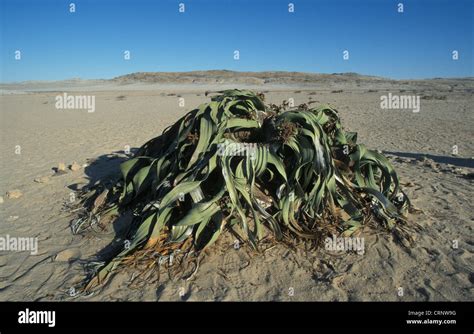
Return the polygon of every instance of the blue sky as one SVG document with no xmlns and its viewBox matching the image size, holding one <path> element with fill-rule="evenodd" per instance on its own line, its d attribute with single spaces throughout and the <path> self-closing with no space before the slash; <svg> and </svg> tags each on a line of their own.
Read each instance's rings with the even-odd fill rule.
<svg viewBox="0 0 474 334">
<path fill-rule="evenodd" d="M 0 50 L 1 64 L 0 82 L 32 80 L 58 80 L 77 77 L 90 79 L 97 78 L 109 78 L 137 71 L 185 71 L 215 69 L 246 71 L 278 70 L 326 73 L 351 72 L 397 78 L 464 77 L 473 75 L 473 11 L 474 0 L 207 0 L 0 0 L 1 36 Z M 131 59 L 127 61 L 122 58 L 125 50 L 131 51 Z M 460 58 L 456 61 L 452 60 L 452 50 L 458 50 Z M 404 13 L 397 13 L 397 5 L 401 1 L 404 5 Z M 178 3 L 185 3 L 185 13 L 178 13 Z M 294 3 L 295 13 L 288 13 L 288 2 Z M 76 12 L 70 14 L 68 5 L 75 2 Z M 15 60 L 15 50 L 21 50 L 21 60 Z M 240 60 L 234 60 L 234 50 L 240 50 Z M 349 50 L 349 60 L 343 60 L 343 50 Z"/>
</svg>

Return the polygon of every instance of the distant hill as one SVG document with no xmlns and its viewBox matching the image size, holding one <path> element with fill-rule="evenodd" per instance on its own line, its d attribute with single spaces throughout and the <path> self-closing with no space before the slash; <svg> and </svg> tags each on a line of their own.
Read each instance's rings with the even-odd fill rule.
<svg viewBox="0 0 474 334">
<path fill-rule="evenodd" d="M 110 79 L 95 79 L 91 80 L 76 78 L 58 81 L 27 81 L 15 83 L 0 83 L 0 89 L 4 91 L 46 91 L 87 90 L 136 89 L 157 89 L 169 86 L 180 86 L 187 89 L 203 89 L 199 86 L 213 87 L 211 89 L 227 88 L 269 89 L 283 87 L 294 89 L 341 90 L 390 90 L 397 86 L 401 90 L 419 90 L 434 89 L 442 91 L 474 91 L 474 78 L 443 78 L 407 80 L 401 80 L 351 73 L 338 73 L 326 74 L 278 71 L 250 72 L 241 72 L 226 70 L 210 70 L 206 71 L 174 72 L 139 72 L 127 74 Z"/>
<path fill-rule="evenodd" d="M 297 84 L 314 83 L 329 80 L 336 82 L 351 81 L 357 80 L 366 81 L 372 81 L 387 80 L 379 77 L 361 75 L 356 73 L 345 73 L 323 74 L 295 72 L 274 71 L 256 72 L 241 72 L 225 70 L 211 70 L 207 71 L 175 72 L 140 72 L 128 74 L 111 79 L 113 81 L 120 83 L 142 82 L 147 83 L 176 83 L 180 84 L 197 83 L 205 84 L 226 83 L 248 84 L 252 85 L 275 84 Z"/>
</svg>

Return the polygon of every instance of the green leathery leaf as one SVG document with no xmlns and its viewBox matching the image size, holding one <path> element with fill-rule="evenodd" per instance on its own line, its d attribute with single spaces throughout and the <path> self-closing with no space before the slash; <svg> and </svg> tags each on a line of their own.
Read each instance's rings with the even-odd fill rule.
<svg viewBox="0 0 474 334">
<path fill-rule="evenodd" d="M 192 181 L 184 182 L 183 180 L 183 183 L 181 183 L 176 186 L 168 193 L 163 198 L 161 202 L 161 207 L 166 207 L 179 198 L 181 194 L 187 194 L 194 190 L 195 189 L 200 185 L 202 181 Z"/>
<path fill-rule="evenodd" d="M 212 217 L 216 213 L 221 209 L 215 202 L 210 203 L 206 203 L 198 203 L 188 212 L 186 216 L 181 219 L 178 223 L 174 224 L 174 226 L 188 226 L 200 223 L 204 219 Z"/>
</svg>

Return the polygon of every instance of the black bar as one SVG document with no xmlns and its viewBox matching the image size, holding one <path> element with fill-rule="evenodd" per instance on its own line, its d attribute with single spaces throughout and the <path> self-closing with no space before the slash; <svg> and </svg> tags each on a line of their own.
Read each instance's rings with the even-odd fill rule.
<svg viewBox="0 0 474 334">
<path fill-rule="evenodd" d="M 34 330 L 60 331 L 67 328 L 80 330 L 114 328 L 124 330 L 135 328 L 250 328 L 316 328 L 377 329 L 392 328 L 418 332 L 424 330 L 449 333 L 454 333 L 463 328 L 470 334 L 474 326 L 473 302 L 435 302 L 263 302 L 55 302 L 2 302 L 0 306 L 0 333 L 5 334 L 17 329 Z M 50 327 L 46 324 L 19 324 L 19 312 L 27 310 L 32 311 L 55 311 L 55 327 Z M 419 320 L 423 321 L 428 320 L 455 320 L 456 324 L 408 324 L 406 320 Z"/>
</svg>

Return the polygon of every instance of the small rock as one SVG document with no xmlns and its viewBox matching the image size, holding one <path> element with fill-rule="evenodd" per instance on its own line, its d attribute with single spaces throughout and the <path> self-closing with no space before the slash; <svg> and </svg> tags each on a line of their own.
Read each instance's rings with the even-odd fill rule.
<svg viewBox="0 0 474 334">
<path fill-rule="evenodd" d="M 15 190 L 7 191 L 6 195 L 8 199 L 15 199 L 19 198 L 23 195 L 21 191 L 17 189 L 13 189 Z"/>
<path fill-rule="evenodd" d="M 65 163 L 60 162 L 58 165 L 58 167 L 56 169 L 58 172 L 63 171 L 63 172 L 66 171 L 66 167 Z"/>
<path fill-rule="evenodd" d="M 71 171 L 76 171 L 81 169 L 81 165 L 80 165 L 76 162 L 74 161 L 69 168 L 70 168 Z"/>
<path fill-rule="evenodd" d="M 3 196 L 0 196 L 0 204 L 3 204 L 4 202 Z"/>
<path fill-rule="evenodd" d="M 48 183 L 50 179 L 48 176 L 45 176 L 41 177 L 34 179 L 34 182 L 39 183 Z"/>
<path fill-rule="evenodd" d="M 52 176 L 58 176 L 62 175 L 67 174 L 66 167 L 65 163 L 60 162 L 57 167 L 53 168 L 53 169 L 55 172 L 56 173 Z"/>
<path fill-rule="evenodd" d="M 7 222 L 8 220 L 9 222 L 17 220 L 19 217 L 20 216 L 10 216 L 7 218 Z"/>
<path fill-rule="evenodd" d="M 462 175 L 467 175 L 465 174 L 469 173 L 462 168 L 455 168 L 453 171 L 454 173 Z"/>
<path fill-rule="evenodd" d="M 80 258 L 81 254 L 79 250 L 75 249 L 67 249 L 60 252 L 55 256 L 54 261 L 61 262 L 65 262 L 73 260 Z"/>
</svg>

